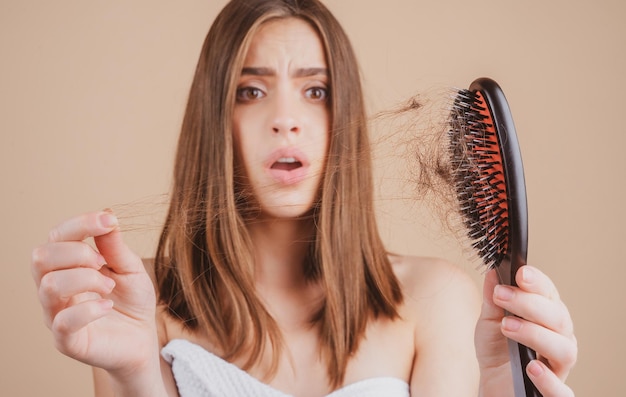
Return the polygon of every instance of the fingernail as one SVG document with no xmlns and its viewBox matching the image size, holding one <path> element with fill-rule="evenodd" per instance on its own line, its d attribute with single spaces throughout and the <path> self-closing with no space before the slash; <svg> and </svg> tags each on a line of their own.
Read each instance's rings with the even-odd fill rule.
<svg viewBox="0 0 626 397">
<path fill-rule="evenodd" d="M 112 291 L 116 284 L 114 280 L 110 278 L 106 277 L 105 280 L 105 284 L 109 291 Z"/>
<path fill-rule="evenodd" d="M 529 284 L 533 282 L 535 277 L 534 273 L 532 269 L 525 266 L 523 267 L 522 268 L 522 279 L 524 282 Z"/>
<path fill-rule="evenodd" d="M 530 375 L 535 376 L 533 377 L 538 377 L 542 375 L 544 371 L 543 366 L 539 364 L 535 359 L 528 364 L 527 369 Z"/>
<path fill-rule="evenodd" d="M 514 293 L 513 289 L 508 286 L 501 285 L 497 285 L 495 288 L 494 293 L 495 298 L 502 300 L 507 301 L 513 298 Z"/>
<path fill-rule="evenodd" d="M 100 214 L 99 221 L 102 227 L 107 228 L 112 228 L 118 225 L 118 221 L 116 217 L 112 214 L 107 212 L 107 213 Z"/>
<path fill-rule="evenodd" d="M 508 331 L 514 332 L 518 331 L 521 327 L 522 326 L 522 322 L 518 319 L 514 317 L 504 317 L 502 320 L 502 328 Z"/>
<path fill-rule="evenodd" d="M 105 310 L 107 310 L 111 309 L 114 305 L 113 301 L 109 299 L 102 299 L 100 302 L 101 307 Z"/>
<path fill-rule="evenodd" d="M 106 259 L 99 253 L 97 253 L 97 264 L 101 267 L 105 265 L 106 263 Z"/>
</svg>

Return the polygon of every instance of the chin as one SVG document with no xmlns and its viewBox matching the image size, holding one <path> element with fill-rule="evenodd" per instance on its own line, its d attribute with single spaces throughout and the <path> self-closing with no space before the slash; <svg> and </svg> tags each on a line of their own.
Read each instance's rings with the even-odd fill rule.
<svg viewBox="0 0 626 397">
<path fill-rule="evenodd" d="M 280 205 L 282 204 L 270 206 L 262 206 L 261 211 L 265 217 L 273 218 L 282 220 L 297 219 L 309 215 L 313 207 L 312 203 L 288 203 Z"/>
<path fill-rule="evenodd" d="M 258 189 L 256 195 L 256 204 L 265 218 L 288 219 L 294 219 L 309 215 L 315 204 L 318 192 L 317 184 L 312 184 L 308 186 L 300 184 L 286 189 L 276 189 L 273 187 L 271 192 Z"/>
</svg>

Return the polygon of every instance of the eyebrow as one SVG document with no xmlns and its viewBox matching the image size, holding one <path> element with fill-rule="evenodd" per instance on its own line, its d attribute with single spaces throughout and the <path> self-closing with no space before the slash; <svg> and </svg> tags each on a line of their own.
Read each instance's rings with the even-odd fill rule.
<svg viewBox="0 0 626 397">
<path fill-rule="evenodd" d="M 312 67 L 308 68 L 301 68 L 297 69 L 292 73 L 292 77 L 306 77 L 318 75 L 328 75 L 328 68 Z M 276 72 L 274 69 L 266 67 L 244 67 L 242 70 L 242 75 L 263 76 L 275 76 Z"/>
</svg>

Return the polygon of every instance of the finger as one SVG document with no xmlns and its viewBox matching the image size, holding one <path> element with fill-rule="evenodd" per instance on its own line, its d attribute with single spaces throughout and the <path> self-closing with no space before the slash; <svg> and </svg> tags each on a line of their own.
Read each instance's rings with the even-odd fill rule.
<svg viewBox="0 0 626 397">
<path fill-rule="evenodd" d="M 113 289 L 116 283 L 112 279 L 103 275 L 95 269 L 77 268 L 52 272 L 43 276 L 38 292 L 40 301 L 46 315 L 46 324 L 51 325 L 52 319 L 56 313 L 64 308 L 73 297 L 88 292 L 95 293 L 99 296 L 109 294 Z"/>
<path fill-rule="evenodd" d="M 549 277 L 538 269 L 528 265 L 520 267 L 516 274 L 516 282 L 519 287 L 525 291 L 541 295 L 556 301 L 560 300 L 558 291 L 555 285 Z"/>
<path fill-rule="evenodd" d="M 541 358 L 547 361 L 554 372 L 562 379 L 566 378 L 577 359 L 577 346 L 575 337 L 568 337 L 557 333 L 533 323 L 513 316 L 508 316 L 503 319 L 502 324 L 502 333 L 509 338 L 530 348 L 536 351 Z"/>
<path fill-rule="evenodd" d="M 95 292 L 88 291 L 86 292 L 82 292 L 72 296 L 68 301 L 67 306 L 73 306 L 86 301 L 102 299 L 103 298 L 103 294 Z M 108 294 L 104 294 L 105 296 Z"/>
<path fill-rule="evenodd" d="M 104 258 L 99 253 L 86 243 L 73 241 L 65 241 L 46 244 L 33 250 L 31 258 L 31 267 L 32 275 L 38 287 L 42 277 L 46 274 L 53 271 L 78 267 L 87 267 L 95 269 L 100 269 L 106 262 Z"/>
<path fill-rule="evenodd" d="M 123 241 L 120 229 L 116 227 L 110 232 L 106 234 L 94 237 L 94 240 L 101 255 L 105 258 L 108 268 L 117 274 L 138 273 L 145 273 L 146 271 L 141 260 Z"/>
<path fill-rule="evenodd" d="M 501 329 L 501 322 L 504 315 L 504 310 L 493 303 L 493 291 L 498 282 L 497 272 L 492 268 L 485 276 L 483 291 L 483 300 L 480 317 L 476 324 L 474 339 L 477 357 L 482 368 L 496 368 L 508 363 L 509 359 L 507 348 L 507 340 L 503 335 Z"/>
<path fill-rule="evenodd" d="M 60 301 L 66 302 L 76 295 L 86 292 L 93 292 L 102 295 L 106 295 L 112 292 L 115 285 L 115 281 L 95 270 L 84 268 L 77 268 L 47 273 L 43 278 L 39 290 L 39 296 L 43 306 Z"/>
<path fill-rule="evenodd" d="M 66 308 L 57 314 L 54 319 L 51 327 L 56 343 L 57 347 L 62 353 L 72 356 L 76 355 L 78 347 L 77 344 L 78 340 L 81 336 L 77 334 L 78 332 L 91 323 L 105 316 L 112 311 L 113 304 L 112 300 L 102 299 L 83 301 L 82 303 Z"/>
<path fill-rule="evenodd" d="M 494 290 L 493 300 L 495 304 L 513 314 L 567 336 L 573 335 L 573 323 L 570 315 L 566 307 L 560 300 L 556 301 L 542 295 L 526 292 L 518 288 L 509 286 L 499 285 Z"/>
<path fill-rule="evenodd" d="M 573 397 L 574 395 L 573 391 L 543 363 L 538 360 L 533 360 L 528 365 L 526 369 L 528 375 L 530 379 L 535 385 L 541 394 L 545 397 Z"/>
<path fill-rule="evenodd" d="M 99 211 L 85 214 L 72 218 L 60 224 L 49 232 L 48 242 L 71 241 L 81 241 L 87 238 L 108 233 L 116 227 L 118 223 L 117 219 L 113 214 L 108 211 Z"/>
<path fill-rule="evenodd" d="M 483 288 L 483 303 L 481 311 L 481 319 L 486 320 L 491 320 L 500 322 L 504 314 L 503 309 L 495 304 L 493 299 L 494 293 L 494 289 L 498 283 L 498 279 L 496 271 L 493 269 L 488 271 L 485 277 Z"/>
</svg>

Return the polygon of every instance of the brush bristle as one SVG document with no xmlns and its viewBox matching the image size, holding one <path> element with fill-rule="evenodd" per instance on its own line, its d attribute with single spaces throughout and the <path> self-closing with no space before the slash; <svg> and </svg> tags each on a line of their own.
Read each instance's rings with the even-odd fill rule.
<svg viewBox="0 0 626 397">
<path fill-rule="evenodd" d="M 461 213 L 472 245 L 488 268 L 497 267 L 507 253 L 509 232 L 508 227 L 508 204 L 505 177 L 502 164 L 502 156 L 493 120 L 488 107 L 479 91 L 459 90 L 456 96 L 450 115 L 450 153 L 456 190 L 459 201 Z"/>
</svg>

